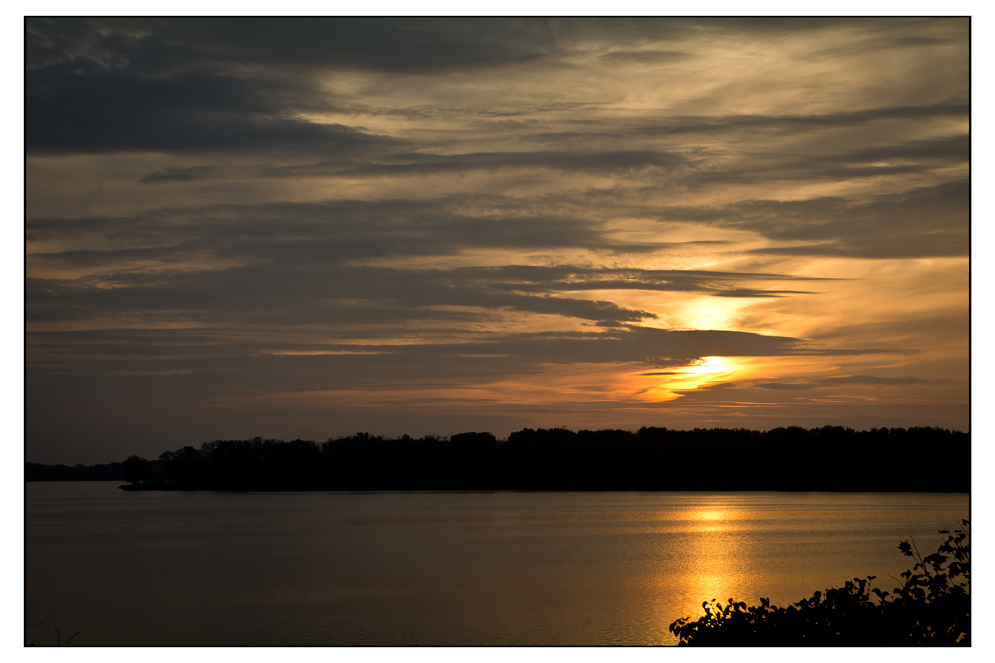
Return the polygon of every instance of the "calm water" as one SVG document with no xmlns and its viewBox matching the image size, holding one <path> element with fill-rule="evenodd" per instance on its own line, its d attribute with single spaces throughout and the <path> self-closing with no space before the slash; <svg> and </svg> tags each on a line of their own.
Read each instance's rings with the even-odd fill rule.
<svg viewBox="0 0 995 663">
<path fill-rule="evenodd" d="M 941 528 L 952 529 L 968 514 L 968 495 L 780 493 L 276 493 L 257 494 L 126 492 L 115 489 L 119 482 L 27 483 L 25 623 L 25 643 L 55 644 L 55 626 L 64 638 L 81 629 L 73 645 L 651 645 L 675 643 L 667 628 L 676 617 L 701 613 L 700 602 L 712 598 L 790 603 L 856 576 L 895 577 L 910 565 L 897 549 L 898 541 L 914 536 L 921 550 L 935 550 Z"/>
</svg>

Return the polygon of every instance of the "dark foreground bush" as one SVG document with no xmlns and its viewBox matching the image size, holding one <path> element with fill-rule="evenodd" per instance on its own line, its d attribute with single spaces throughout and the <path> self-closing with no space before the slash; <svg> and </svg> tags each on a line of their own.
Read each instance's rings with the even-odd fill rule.
<svg viewBox="0 0 995 663">
<path fill-rule="evenodd" d="M 761 606 L 752 606 L 729 599 L 725 606 L 714 600 L 702 604 L 706 614 L 695 620 L 683 616 L 668 627 L 679 639 L 679 645 L 712 646 L 970 646 L 970 559 L 968 521 L 963 519 L 962 528 L 954 531 L 941 530 L 947 537 L 937 552 L 922 558 L 913 543 L 902 541 L 898 549 L 915 560 L 913 568 L 902 573 L 902 585 L 889 592 L 871 586 L 874 576 L 846 582 L 843 587 L 828 589 L 784 608 L 770 605 L 769 599 L 760 598 Z"/>
</svg>

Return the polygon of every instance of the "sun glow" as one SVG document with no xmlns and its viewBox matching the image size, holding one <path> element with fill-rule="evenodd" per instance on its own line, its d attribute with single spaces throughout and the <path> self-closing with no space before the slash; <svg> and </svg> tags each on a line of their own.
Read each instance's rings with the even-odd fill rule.
<svg viewBox="0 0 995 663">
<path fill-rule="evenodd" d="M 667 589 L 672 592 L 676 583 L 680 586 L 680 606 L 675 611 L 672 607 L 666 614 L 668 624 L 676 615 L 703 615 L 702 600 L 719 599 L 723 601 L 730 596 L 742 596 L 743 590 L 749 582 L 743 563 L 742 538 L 729 535 L 737 530 L 737 521 L 746 516 L 738 507 L 738 498 L 703 499 L 696 508 L 668 513 L 666 534 L 680 533 L 683 547 L 683 572 L 680 578 L 667 578 Z"/>
<path fill-rule="evenodd" d="M 638 374 L 642 387 L 638 393 L 643 400 L 662 401 L 674 400 L 681 397 L 680 391 L 688 391 L 730 381 L 732 375 L 739 369 L 726 357 L 708 356 L 701 358 L 692 364 L 665 370 L 642 373 Z M 646 385 L 645 378 L 654 378 L 654 384 Z"/>
<path fill-rule="evenodd" d="M 730 373 L 736 370 L 735 367 L 731 367 L 725 358 L 710 356 L 702 358 L 700 363 L 680 369 L 685 373 L 691 375 L 695 375 L 712 374 L 726 372 Z"/>
</svg>

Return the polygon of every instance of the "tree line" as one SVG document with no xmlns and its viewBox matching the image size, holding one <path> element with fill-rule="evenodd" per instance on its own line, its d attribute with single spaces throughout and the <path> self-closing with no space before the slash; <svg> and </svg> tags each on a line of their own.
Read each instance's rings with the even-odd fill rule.
<svg viewBox="0 0 995 663">
<path fill-rule="evenodd" d="M 966 433 L 931 427 L 883 428 L 862 431 L 836 426 L 809 429 L 793 427 L 763 431 L 724 428 L 681 430 L 645 426 L 637 431 L 615 430 L 523 429 L 500 441 L 489 432 L 468 432 L 446 437 L 436 436 L 391 438 L 363 433 L 318 442 L 299 439 L 288 441 L 269 439 L 217 440 L 162 453 L 153 461 L 133 455 L 121 464 L 130 489 L 254 490 L 716 490 L 970 492 L 970 438 Z"/>
<path fill-rule="evenodd" d="M 69 466 L 63 464 L 49 465 L 38 463 L 27 462 L 25 469 L 25 481 L 99 481 L 126 480 L 122 462 L 117 462 L 87 466 L 80 464 Z"/>
</svg>

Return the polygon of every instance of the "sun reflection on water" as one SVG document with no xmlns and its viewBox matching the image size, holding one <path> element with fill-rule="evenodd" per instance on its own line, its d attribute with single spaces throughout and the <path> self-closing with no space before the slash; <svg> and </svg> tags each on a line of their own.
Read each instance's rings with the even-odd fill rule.
<svg viewBox="0 0 995 663">
<path fill-rule="evenodd" d="M 737 590 L 743 583 L 743 572 L 740 561 L 745 555 L 740 537 L 734 534 L 740 529 L 736 521 L 746 517 L 725 499 L 704 501 L 695 508 L 661 515 L 668 525 L 666 536 L 681 540 L 681 574 L 676 577 L 661 578 L 660 586 L 672 594 L 679 586 L 679 596 L 671 596 L 680 605 L 675 614 L 673 601 L 668 601 L 669 609 L 665 615 L 660 614 L 660 622 L 665 632 L 673 620 L 682 616 L 696 617 L 703 614 L 702 602 L 714 599 L 724 602 L 731 597 L 738 597 Z M 665 641 L 670 642 L 669 632 Z"/>
<path fill-rule="evenodd" d="M 723 600 L 728 588 L 736 582 L 736 572 L 732 562 L 737 552 L 736 538 L 723 536 L 717 541 L 714 535 L 730 532 L 732 515 L 726 510 L 707 508 L 690 514 L 690 532 L 695 535 L 696 543 L 692 548 L 694 552 L 691 562 L 688 583 L 692 593 L 704 600 L 715 598 Z M 700 611 L 700 605 L 695 598 L 695 607 Z"/>
</svg>

